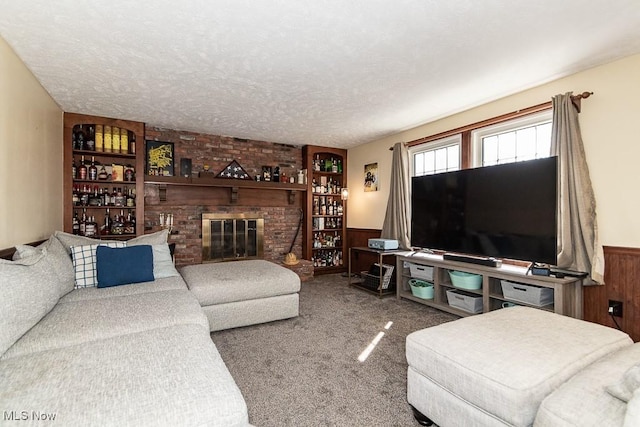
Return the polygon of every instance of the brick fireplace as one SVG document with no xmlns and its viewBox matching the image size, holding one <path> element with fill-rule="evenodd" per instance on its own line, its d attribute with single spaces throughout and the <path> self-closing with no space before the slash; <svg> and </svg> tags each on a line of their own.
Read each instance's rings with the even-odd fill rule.
<svg viewBox="0 0 640 427">
<path fill-rule="evenodd" d="M 230 188 L 220 188 L 172 185 L 162 189 L 162 198 L 160 193 L 161 185 L 145 184 L 145 226 L 148 231 L 158 229 L 160 214 L 173 214 L 173 230 L 169 241 L 176 244 L 176 264 L 180 266 L 203 262 L 202 240 L 203 236 L 202 222 L 203 214 L 243 215 L 264 219 L 263 259 L 279 262 L 289 250 L 299 224 L 305 193 L 297 192 L 293 196 L 284 190 L 270 190 L 239 188 L 237 198 L 233 200 Z M 297 146 L 180 131 L 147 126 L 145 130 L 147 140 L 174 142 L 174 152 L 175 174 L 179 175 L 180 158 L 192 159 L 192 170 L 195 177 L 208 165 L 210 171 L 215 175 L 235 159 L 252 177 L 262 172 L 262 166 L 278 167 L 288 176 L 302 168 L 302 148 Z M 302 232 L 297 237 L 292 250 L 298 257 L 302 258 Z"/>
</svg>

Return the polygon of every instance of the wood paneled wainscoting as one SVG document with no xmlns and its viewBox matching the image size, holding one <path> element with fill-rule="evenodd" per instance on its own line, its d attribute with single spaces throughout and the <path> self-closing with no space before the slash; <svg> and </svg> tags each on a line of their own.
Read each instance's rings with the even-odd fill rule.
<svg viewBox="0 0 640 427">
<path fill-rule="evenodd" d="M 352 247 L 368 247 L 368 238 L 380 238 L 381 233 L 380 229 L 348 228 L 346 235 L 346 245 L 344 255 L 345 262 L 348 262 L 349 258 L 349 249 Z M 379 261 L 377 255 L 368 253 L 355 253 L 352 261 L 351 271 L 353 272 L 368 271 L 370 266 L 374 263 Z"/>
<path fill-rule="evenodd" d="M 604 246 L 605 265 L 605 286 L 590 286 L 584 287 L 584 319 L 593 322 L 615 328 L 615 324 L 608 313 L 608 300 L 622 301 L 623 305 L 623 318 L 615 318 L 623 331 L 629 334 L 636 343 L 640 340 L 640 248 L 632 248 Z"/>
</svg>

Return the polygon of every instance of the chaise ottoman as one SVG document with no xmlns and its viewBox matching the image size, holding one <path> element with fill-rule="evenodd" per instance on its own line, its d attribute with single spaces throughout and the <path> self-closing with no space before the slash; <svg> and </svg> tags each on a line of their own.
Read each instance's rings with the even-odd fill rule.
<svg viewBox="0 0 640 427">
<path fill-rule="evenodd" d="M 286 268 L 272 262 L 261 260 L 243 260 L 185 266 L 179 270 L 188 287 L 198 300 L 208 319 L 211 332 L 221 330 L 285 319 L 298 316 L 300 281 L 298 275 Z"/>
<path fill-rule="evenodd" d="M 557 388 L 584 368 L 603 357 L 633 343 L 627 334 L 614 329 L 537 309 L 517 306 L 468 317 L 411 333 L 406 340 L 408 402 L 417 412 L 416 419 L 427 417 L 440 426 L 531 426 L 542 401 Z"/>
</svg>

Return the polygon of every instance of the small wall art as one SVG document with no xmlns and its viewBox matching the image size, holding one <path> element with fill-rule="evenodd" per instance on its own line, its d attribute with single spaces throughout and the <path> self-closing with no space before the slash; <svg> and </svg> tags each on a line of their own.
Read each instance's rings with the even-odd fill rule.
<svg viewBox="0 0 640 427">
<path fill-rule="evenodd" d="M 166 176 L 174 176 L 174 144 L 170 142 L 155 141 L 147 140 L 146 143 L 146 169 L 147 175 Z"/>
<path fill-rule="evenodd" d="M 364 191 L 367 192 L 378 191 L 378 162 L 364 165 Z"/>
</svg>

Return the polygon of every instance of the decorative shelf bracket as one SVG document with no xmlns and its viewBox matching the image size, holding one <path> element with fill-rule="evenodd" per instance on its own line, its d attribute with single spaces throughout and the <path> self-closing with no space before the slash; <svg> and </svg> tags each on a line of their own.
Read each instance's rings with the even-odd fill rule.
<svg viewBox="0 0 640 427">
<path fill-rule="evenodd" d="M 237 204 L 238 200 L 238 187 L 231 187 L 231 197 L 230 202 L 233 204 Z"/>
<path fill-rule="evenodd" d="M 164 202 L 168 201 L 167 200 L 167 186 L 165 185 L 160 185 L 159 188 L 159 201 Z"/>
<path fill-rule="evenodd" d="M 295 204 L 296 195 L 296 191 L 294 190 L 289 190 L 288 195 L 289 195 L 288 199 L 288 203 L 291 205 Z"/>
</svg>

